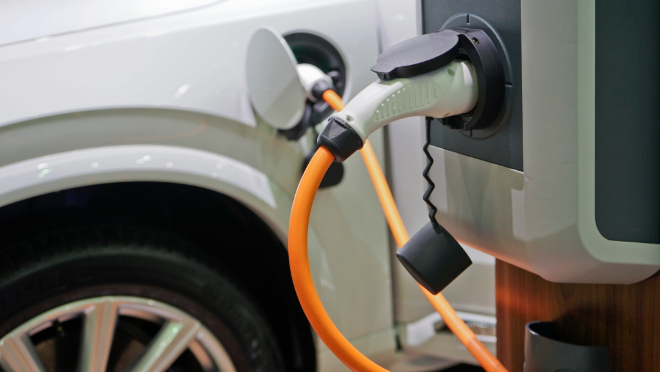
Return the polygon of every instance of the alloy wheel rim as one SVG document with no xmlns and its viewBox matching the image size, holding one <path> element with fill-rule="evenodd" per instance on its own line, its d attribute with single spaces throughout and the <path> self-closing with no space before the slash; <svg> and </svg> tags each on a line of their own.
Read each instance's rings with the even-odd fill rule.
<svg viewBox="0 0 660 372">
<path fill-rule="evenodd" d="M 130 296 L 104 296 L 80 300 L 65 304 L 41 314 L 22 324 L 0 339 L 0 365 L 5 372 L 46 372 L 47 370 L 32 341 L 31 337 L 47 329 L 64 323 L 75 318 L 80 318 L 82 323 L 81 337 L 76 366 L 76 372 L 105 372 L 113 343 L 117 323 L 120 317 L 134 318 L 160 325 L 159 330 L 138 357 L 126 370 L 132 372 L 157 372 L 167 370 L 187 349 L 193 354 L 204 371 L 237 372 L 226 350 L 213 334 L 198 320 L 180 309 L 156 300 Z"/>
</svg>

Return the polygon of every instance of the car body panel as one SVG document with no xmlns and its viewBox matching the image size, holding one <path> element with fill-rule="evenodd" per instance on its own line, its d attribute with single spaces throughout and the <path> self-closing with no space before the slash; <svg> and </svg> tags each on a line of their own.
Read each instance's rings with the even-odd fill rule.
<svg viewBox="0 0 660 372">
<path fill-rule="evenodd" d="M 177 14 L 23 42 L 0 47 L 0 76 L 4 89 L 0 90 L 0 100 L 5 108 L 0 111 L 0 125 L 54 114 L 115 107 L 167 107 L 209 113 L 254 126 L 255 120 L 250 104 L 245 75 L 245 61 L 249 38 L 260 27 L 269 26 L 283 34 L 295 31 L 309 31 L 326 38 L 336 45 L 344 57 L 349 77 L 344 96 L 350 98 L 354 86 L 358 89 L 372 82 L 375 76 L 367 70 L 375 61 L 378 52 L 374 5 L 371 1 L 355 1 L 335 2 L 324 1 L 306 2 L 293 0 L 278 2 L 256 1 L 228 1 Z M 335 19 L 344 17 L 343 27 L 336 27 Z M 350 10 L 353 20 L 346 18 L 346 9 Z"/>
<path fill-rule="evenodd" d="M 0 3 L 0 22 L 3 26 L 0 35 L 0 45 L 15 43 L 45 37 L 127 22 L 184 11 L 211 4 L 219 0 L 98 0 L 94 1 L 78 0 L 60 0 L 56 1 L 40 0 L 27 2 L 20 0 L 7 0 Z"/>
<path fill-rule="evenodd" d="M 346 99 L 376 79 L 369 70 L 378 53 L 374 2 L 362 1 L 281 1 L 224 1 L 185 12 L 0 46 L 0 79 L 4 80 L 0 96 L 0 179 L 13 185 L 2 187 L 0 199 L 3 205 L 35 195 L 96 183 L 143 181 L 173 182 L 198 185 L 236 198 L 261 216 L 285 245 L 290 208 L 300 176 L 304 156 L 312 149 L 310 135 L 299 141 L 288 141 L 254 116 L 249 100 L 244 69 L 248 41 L 254 30 L 267 25 L 284 34 L 296 31 L 312 32 L 331 41 L 343 55 L 347 68 Z M 330 316 L 349 339 L 363 340 L 378 334 L 378 342 L 363 342 L 360 348 L 368 354 L 396 353 L 393 319 L 387 227 L 362 160 L 356 156 L 345 163 L 346 174 L 340 185 L 319 191 L 312 213 L 310 231 L 310 261 L 318 291 Z M 320 342 L 320 371 L 341 368 Z M 376 133 L 371 140 L 381 161 L 384 153 L 382 133 Z M 234 176 L 207 169 L 224 161 Z M 336 27 L 336 18 L 344 17 L 343 27 Z"/>
</svg>

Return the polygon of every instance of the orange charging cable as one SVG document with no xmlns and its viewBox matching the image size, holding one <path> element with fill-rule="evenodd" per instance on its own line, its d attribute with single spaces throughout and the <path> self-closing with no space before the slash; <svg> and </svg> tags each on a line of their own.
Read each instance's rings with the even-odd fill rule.
<svg viewBox="0 0 660 372">
<path fill-rule="evenodd" d="M 309 265 L 307 246 L 307 233 L 313 200 L 319 185 L 328 168 L 335 159 L 327 148 L 321 147 L 315 154 L 304 173 L 295 196 L 291 216 L 289 234 L 289 254 L 291 270 L 295 289 L 302 307 L 312 326 L 329 349 L 347 366 L 354 371 L 386 371 L 363 355 L 341 334 L 327 314 L 315 289 Z M 507 372 L 500 362 L 489 352 L 457 314 L 441 293 L 433 295 L 420 286 L 423 293 L 450 329 L 487 372 Z M 388 223 L 398 246 L 403 246 L 410 238 L 405 228 L 384 175 L 368 139 L 360 151 L 375 188 Z M 328 90 L 323 93 L 323 98 L 335 111 L 341 111 L 344 106 L 340 97 L 333 90 Z"/>
</svg>

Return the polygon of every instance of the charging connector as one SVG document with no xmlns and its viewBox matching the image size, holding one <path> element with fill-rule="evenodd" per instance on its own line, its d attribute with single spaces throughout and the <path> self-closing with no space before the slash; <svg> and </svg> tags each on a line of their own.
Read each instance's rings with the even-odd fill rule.
<svg viewBox="0 0 660 372">
<path fill-rule="evenodd" d="M 423 116 L 444 119 L 450 127 L 460 130 L 469 130 L 486 127 L 492 123 L 502 109 L 504 94 L 504 73 L 501 59 L 491 40 L 483 31 L 465 28 L 453 28 L 430 34 L 423 35 L 401 42 L 382 53 L 372 70 L 381 78 L 363 90 L 340 112 L 331 119 L 317 142 L 327 147 L 334 153 L 337 161 L 342 161 L 355 152 L 372 132 L 393 121 L 412 116 Z M 354 147 L 342 148 L 349 145 Z"/>
<path fill-rule="evenodd" d="M 331 77 L 324 73 L 317 67 L 310 64 L 302 63 L 297 65 L 297 69 L 303 89 L 305 90 L 307 96 L 313 103 L 323 99 L 322 94 L 327 90 L 335 90 Z"/>
<path fill-rule="evenodd" d="M 329 148 L 335 155 L 337 161 L 342 161 L 360 148 L 368 136 L 376 130 L 389 123 L 403 118 L 415 116 L 445 117 L 470 112 L 476 105 L 478 94 L 476 82 L 476 73 L 471 63 L 464 61 L 455 61 L 437 70 L 417 76 L 390 80 L 380 80 L 371 84 L 350 101 L 343 110 L 333 117 L 329 118 L 329 123 L 319 137 L 318 144 Z"/>
</svg>

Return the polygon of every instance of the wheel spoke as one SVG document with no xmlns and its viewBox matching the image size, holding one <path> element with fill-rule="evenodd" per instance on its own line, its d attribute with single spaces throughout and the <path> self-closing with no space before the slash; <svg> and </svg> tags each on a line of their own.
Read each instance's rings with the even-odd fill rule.
<svg viewBox="0 0 660 372">
<path fill-rule="evenodd" d="M 80 354 L 77 369 L 78 372 L 105 372 L 112 342 L 117 318 L 117 305 L 108 299 L 102 302 L 95 304 L 85 311 L 84 320 L 83 336 L 80 348 Z"/>
<path fill-rule="evenodd" d="M 24 334 L 11 337 L 7 337 L 2 341 L 0 341 L 0 364 L 5 371 L 10 372 L 46 372 L 45 368 L 40 358 L 36 352 L 28 335 Z"/>
<path fill-rule="evenodd" d="M 187 321 L 181 322 L 167 321 L 152 341 L 151 341 L 146 350 L 136 364 L 131 368 L 131 372 L 161 372 L 165 370 L 184 352 L 195 337 L 200 329 L 200 323 L 192 319 Z"/>
</svg>

